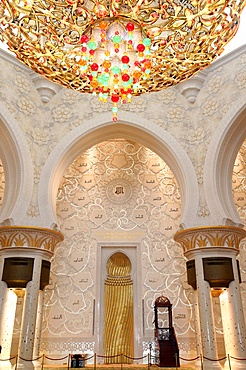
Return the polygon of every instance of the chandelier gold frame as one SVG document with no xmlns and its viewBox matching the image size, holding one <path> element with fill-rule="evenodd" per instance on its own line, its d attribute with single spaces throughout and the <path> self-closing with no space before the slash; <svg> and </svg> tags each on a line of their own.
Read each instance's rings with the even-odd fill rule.
<svg viewBox="0 0 246 370">
<path fill-rule="evenodd" d="M 111 48 L 124 55 L 132 54 L 135 49 L 135 54 L 133 65 L 126 64 L 116 75 L 109 68 L 105 71 L 113 74 L 115 87 L 109 87 L 106 95 L 111 96 L 119 93 L 121 100 L 126 103 L 125 96 L 130 101 L 131 95 L 138 95 L 148 92 L 159 91 L 189 78 L 202 69 L 206 67 L 219 55 L 223 52 L 225 46 L 235 34 L 238 28 L 240 15 L 245 5 L 245 0 L 99 0 L 1 0 L 0 9 L 0 40 L 6 43 L 10 51 L 15 53 L 16 57 L 33 70 L 47 78 L 68 88 L 85 93 L 98 93 L 98 89 L 92 87 L 91 81 L 100 87 L 99 91 L 106 91 L 101 82 L 94 82 L 100 73 L 100 63 L 96 60 L 98 67 L 91 67 L 97 57 L 96 51 Z M 108 31 L 115 23 L 120 31 L 121 38 L 118 43 L 114 42 Z M 137 44 L 149 44 L 144 53 L 139 52 L 140 62 L 137 53 L 138 46 L 133 44 L 136 36 L 138 40 Z M 127 73 L 130 77 L 130 83 L 125 81 L 121 87 L 116 79 Z M 138 70 L 137 85 L 132 76 L 136 69 Z M 112 54 L 107 58 L 111 67 L 113 58 Z M 96 43 L 93 47 L 88 44 L 91 40 Z M 85 71 L 81 74 L 82 67 Z"/>
</svg>

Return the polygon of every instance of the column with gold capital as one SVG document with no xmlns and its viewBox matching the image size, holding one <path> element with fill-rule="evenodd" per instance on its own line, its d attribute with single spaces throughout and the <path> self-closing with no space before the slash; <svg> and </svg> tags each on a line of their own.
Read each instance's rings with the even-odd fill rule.
<svg viewBox="0 0 246 370">
<path fill-rule="evenodd" d="M 200 322 L 200 332 L 202 343 L 203 369 L 217 369 L 221 368 L 218 358 L 212 301 L 212 295 L 226 294 L 229 298 L 227 304 L 227 310 L 222 307 L 221 311 L 224 330 L 224 339 L 226 350 L 226 354 L 237 357 L 233 365 L 235 370 L 243 369 L 240 359 L 243 361 L 244 353 L 246 346 L 244 317 L 238 276 L 238 270 L 236 258 L 239 252 L 239 245 L 241 240 L 246 237 L 246 231 L 240 228 L 231 226 L 208 226 L 182 230 L 176 233 L 174 239 L 182 245 L 185 257 L 188 259 L 187 264 L 187 272 L 188 282 L 197 291 Z M 231 299 L 234 293 L 234 300 Z M 225 316 L 225 312 L 227 312 L 227 317 Z"/>
<path fill-rule="evenodd" d="M 225 344 L 227 352 L 230 356 L 230 364 L 228 358 L 227 360 L 224 369 L 228 370 L 232 369 L 239 370 L 244 370 L 246 367 L 246 329 L 244 317 L 243 307 L 241 299 L 240 290 L 240 276 L 236 259 L 234 257 L 233 262 L 234 279 L 229 285 L 228 289 L 224 290 L 220 296 L 221 307 L 223 327 L 224 330 Z"/>
<path fill-rule="evenodd" d="M 14 292 L 8 289 L 7 283 L 1 280 L 0 283 L 0 344 L 2 348 L 0 355 L 0 369 L 10 370 L 12 367 L 10 359 L 11 357 L 11 347 L 15 315 L 17 298 Z M 3 274 L 4 262 L 4 258 L 0 254 L 0 276 L 4 275 Z"/>
<path fill-rule="evenodd" d="M 64 239 L 62 234 L 55 230 L 36 227 L 11 226 L 0 227 L 0 254 L 3 260 L 3 266 L 2 281 L 7 284 L 8 290 L 23 290 L 24 301 L 19 342 L 17 369 L 39 369 L 40 365 L 39 361 L 34 361 L 37 354 L 34 348 L 39 346 L 35 341 L 35 337 L 40 339 L 40 335 L 36 333 L 37 329 L 37 314 L 39 307 L 39 299 L 40 293 L 49 282 L 50 260 L 53 255 L 55 246 Z"/>
</svg>

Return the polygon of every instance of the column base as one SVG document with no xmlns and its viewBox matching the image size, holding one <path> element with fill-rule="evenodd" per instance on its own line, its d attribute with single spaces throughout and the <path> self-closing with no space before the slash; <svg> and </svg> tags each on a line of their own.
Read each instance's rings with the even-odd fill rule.
<svg viewBox="0 0 246 370">
<path fill-rule="evenodd" d="M 216 369 L 217 370 L 221 370 L 222 368 L 221 364 L 217 361 L 211 361 L 204 359 L 203 361 L 203 365 L 202 369 L 205 370 L 212 370 Z"/>
<path fill-rule="evenodd" d="M 198 369 L 202 369 L 202 366 L 201 359 L 197 359 L 194 364 L 194 366 L 193 364 L 194 368 L 200 370 Z M 189 363 L 185 362 L 185 366 L 186 365 Z"/>
<path fill-rule="evenodd" d="M 19 370 L 21 369 L 28 370 L 41 369 L 41 365 L 39 361 L 24 361 L 20 359 L 17 364 L 17 365 L 14 366 L 13 369 L 17 369 Z"/>
<path fill-rule="evenodd" d="M 42 367 L 41 363 L 39 362 L 41 361 L 35 360 L 37 361 L 33 361 L 34 369 L 37 370 L 41 369 Z"/>
<path fill-rule="evenodd" d="M 0 361 L 0 370 L 11 370 L 12 368 L 11 362 L 9 361 Z"/>
<path fill-rule="evenodd" d="M 228 359 L 227 359 L 224 366 L 224 370 L 232 370 L 230 369 L 237 370 L 245 370 L 246 368 L 246 360 L 242 361 L 244 360 L 237 360 L 230 358 L 230 364 Z"/>
</svg>

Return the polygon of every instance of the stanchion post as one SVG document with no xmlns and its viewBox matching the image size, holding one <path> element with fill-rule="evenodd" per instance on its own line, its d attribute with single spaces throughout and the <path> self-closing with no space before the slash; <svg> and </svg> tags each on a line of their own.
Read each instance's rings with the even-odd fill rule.
<svg viewBox="0 0 246 370">
<path fill-rule="evenodd" d="M 230 356 L 228 353 L 228 359 L 229 369 L 231 370 Z"/>
<path fill-rule="evenodd" d="M 69 352 L 68 359 L 68 364 L 67 369 L 69 370 L 70 366 L 70 354 Z"/>
<path fill-rule="evenodd" d="M 96 352 L 94 355 L 94 370 L 96 370 Z"/>
<path fill-rule="evenodd" d="M 123 364 L 123 354 L 120 355 L 120 356 L 121 370 L 122 370 Z"/>
<path fill-rule="evenodd" d="M 200 354 L 201 358 L 201 370 L 203 370 L 203 356 L 201 355 Z"/>
<path fill-rule="evenodd" d="M 42 357 L 41 370 L 43 370 L 44 362 L 44 357 L 45 355 L 43 353 Z"/>
<path fill-rule="evenodd" d="M 150 353 L 148 353 L 148 370 L 150 370 Z"/>
<path fill-rule="evenodd" d="M 149 351 L 150 358 L 150 361 L 149 362 L 151 367 L 151 363 L 152 351 L 152 344 L 150 341 L 149 346 L 150 353 Z"/>
<path fill-rule="evenodd" d="M 17 370 L 18 357 L 18 353 L 16 356 L 16 361 L 15 370 Z"/>
</svg>

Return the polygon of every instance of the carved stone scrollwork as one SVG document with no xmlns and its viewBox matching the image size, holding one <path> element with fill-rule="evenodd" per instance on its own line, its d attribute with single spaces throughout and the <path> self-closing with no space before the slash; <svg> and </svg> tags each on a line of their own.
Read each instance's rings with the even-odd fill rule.
<svg viewBox="0 0 246 370">
<path fill-rule="evenodd" d="M 174 236 L 174 240 L 179 243 L 180 243 L 183 248 L 183 251 L 186 252 L 193 249 L 207 248 L 214 247 L 226 247 L 234 249 L 239 250 L 239 245 L 241 240 L 246 237 L 246 230 L 237 227 L 229 226 L 209 226 L 203 227 L 192 228 L 184 230 L 178 231 Z"/>
<path fill-rule="evenodd" d="M 28 248 L 32 248 L 44 250 L 53 253 L 56 245 L 64 239 L 63 235 L 58 231 L 50 229 L 36 227 L 20 226 L 5 226 L 0 228 L 0 249 L 8 248 L 23 247 Z"/>
</svg>

